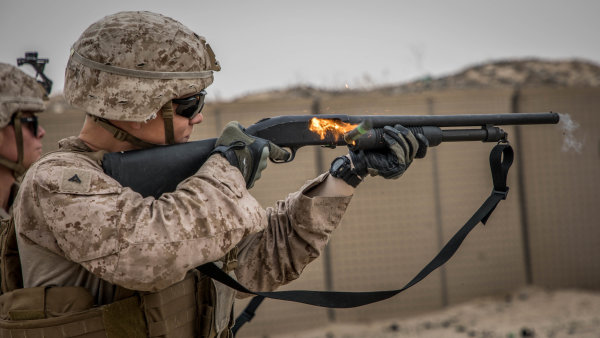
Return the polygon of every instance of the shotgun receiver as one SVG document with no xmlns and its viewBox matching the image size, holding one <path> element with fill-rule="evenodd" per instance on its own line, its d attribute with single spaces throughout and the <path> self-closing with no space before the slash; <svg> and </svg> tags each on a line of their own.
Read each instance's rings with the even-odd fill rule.
<svg viewBox="0 0 600 338">
<path fill-rule="evenodd" d="M 507 141 L 507 133 L 497 126 L 506 125 L 547 124 L 556 124 L 559 120 L 559 113 L 545 113 L 436 115 L 419 115 L 413 116 L 391 115 L 316 115 L 281 116 L 263 119 L 245 129 L 248 134 L 265 139 L 290 150 L 291 156 L 286 162 L 292 161 L 298 149 L 304 146 L 316 146 L 333 147 L 350 144 L 357 149 L 371 149 L 383 146 L 381 138 L 382 128 L 399 124 L 408 128 L 414 133 L 423 134 L 429 142 L 429 146 L 436 146 L 444 142 L 469 141 L 498 142 Z M 131 188 L 144 196 L 153 196 L 157 198 L 164 193 L 174 191 L 178 183 L 195 173 L 208 158 L 213 150 L 216 139 L 209 139 L 148 149 L 104 154 L 102 166 L 105 172 L 123 185 Z M 320 130 L 314 130 L 315 118 L 317 122 L 325 121 L 326 125 L 317 126 Z M 344 134 L 353 135 L 352 139 L 344 138 Z"/>
</svg>

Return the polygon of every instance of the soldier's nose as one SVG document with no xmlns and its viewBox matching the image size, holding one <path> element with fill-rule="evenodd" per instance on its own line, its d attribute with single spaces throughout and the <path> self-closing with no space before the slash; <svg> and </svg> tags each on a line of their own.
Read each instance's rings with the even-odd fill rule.
<svg viewBox="0 0 600 338">
<path fill-rule="evenodd" d="M 204 114 L 200 113 L 188 122 L 190 123 L 188 124 L 193 125 L 198 124 L 202 122 L 203 120 L 203 115 Z"/>
</svg>

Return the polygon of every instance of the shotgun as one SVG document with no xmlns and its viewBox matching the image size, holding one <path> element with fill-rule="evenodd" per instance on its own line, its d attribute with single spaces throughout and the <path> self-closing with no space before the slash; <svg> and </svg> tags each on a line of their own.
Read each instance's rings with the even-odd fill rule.
<svg viewBox="0 0 600 338">
<path fill-rule="evenodd" d="M 245 133 L 268 140 L 282 147 L 289 149 L 291 156 L 283 163 L 292 162 L 298 149 L 305 146 L 320 146 L 333 148 L 347 145 L 359 149 L 372 149 L 384 146 L 382 135 L 382 127 L 400 124 L 408 128 L 415 134 L 420 133 L 426 137 L 430 146 L 436 146 L 444 142 L 474 141 L 491 142 L 507 142 L 507 133 L 498 126 L 507 125 L 556 124 L 559 120 L 559 113 L 543 113 L 434 115 L 296 115 L 265 118 L 246 128 Z M 104 171 L 123 185 L 131 188 L 144 196 L 153 196 L 157 198 L 164 193 L 173 191 L 179 183 L 196 172 L 209 157 L 215 145 L 216 138 L 179 144 L 117 153 L 108 153 L 104 155 L 102 163 Z"/>
</svg>

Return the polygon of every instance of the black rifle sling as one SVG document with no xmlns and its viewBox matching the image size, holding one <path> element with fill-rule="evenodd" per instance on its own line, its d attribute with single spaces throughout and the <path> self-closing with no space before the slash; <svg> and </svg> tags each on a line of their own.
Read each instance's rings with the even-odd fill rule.
<svg viewBox="0 0 600 338">
<path fill-rule="evenodd" d="M 201 272 L 222 283 L 238 291 L 256 295 L 237 319 L 234 329 L 234 334 L 243 325 L 252 319 L 257 308 L 264 298 L 283 300 L 330 308 L 352 308 L 388 299 L 418 283 L 436 269 L 445 263 L 452 257 L 468 234 L 479 222 L 486 223 L 489 217 L 500 201 L 506 199 L 508 189 L 506 182 L 508 171 L 513 161 L 514 154 L 511 146 L 507 143 L 500 143 L 493 148 L 490 155 L 490 164 L 494 186 L 492 193 L 482 205 L 466 223 L 445 245 L 441 250 L 410 282 L 400 289 L 384 291 L 356 292 L 306 291 L 308 290 L 268 292 L 253 292 L 247 289 L 211 262 L 196 268 Z"/>
</svg>

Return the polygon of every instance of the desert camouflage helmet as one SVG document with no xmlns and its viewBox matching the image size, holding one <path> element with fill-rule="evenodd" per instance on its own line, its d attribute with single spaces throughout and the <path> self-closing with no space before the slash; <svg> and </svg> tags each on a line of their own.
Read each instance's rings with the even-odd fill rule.
<svg viewBox="0 0 600 338">
<path fill-rule="evenodd" d="M 146 12 L 120 12 L 103 18 L 86 29 L 72 47 L 69 61 L 66 69 L 64 93 L 68 103 L 83 109 L 89 114 L 105 119 L 142 122 L 155 118 L 158 111 L 172 99 L 197 93 L 208 86 L 213 82 L 213 71 L 220 71 L 220 66 L 206 40 L 175 20 L 156 13 Z"/>
<path fill-rule="evenodd" d="M 14 130 L 17 148 L 17 162 L 0 156 L 0 166 L 11 169 L 15 178 L 25 173 L 26 168 L 23 163 L 24 158 L 23 137 L 20 118 L 24 112 L 39 113 L 45 109 L 44 100 L 46 97 L 46 91 L 35 79 L 14 66 L 0 62 L 0 129 L 6 127 L 14 117 Z"/>
<path fill-rule="evenodd" d="M 13 115 L 17 112 L 42 112 L 44 109 L 44 98 L 46 94 L 44 89 L 40 86 L 34 78 L 28 75 L 16 67 L 5 63 L 0 63 L 0 129 L 8 125 Z"/>
</svg>

